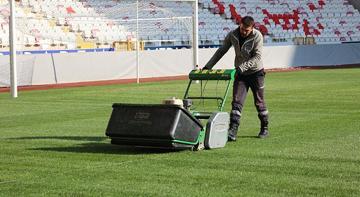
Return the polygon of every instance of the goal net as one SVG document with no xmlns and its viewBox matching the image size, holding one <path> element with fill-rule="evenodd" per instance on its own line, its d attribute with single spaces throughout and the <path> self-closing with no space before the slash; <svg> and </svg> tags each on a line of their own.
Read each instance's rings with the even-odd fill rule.
<svg viewBox="0 0 360 197">
<path fill-rule="evenodd" d="M 114 42 L 119 42 L 141 40 L 144 48 L 161 47 L 190 47 L 192 43 L 193 17 L 193 1 L 141 0 L 137 1 L 133 0 L 110 1 L 98 0 L 77 1 L 59 0 L 61 1 L 48 0 L 22 0 L 18 3 L 17 12 L 17 46 L 25 50 L 81 49 L 96 48 L 109 48 L 114 47 Z M 5 10 L 4 15 L 9 15 Z"/>
<path fill-rule="evenodd" d="M 36 57 L 26 57 L 25 59 L 21 61 L 17 61 L 17 82 L 19 86 L 25 86 L 32 85 L 32 84 L 34 65 Z M 6 63 L 0 64 L 0 87 L 9 87 L 10 85 L 10 63 L 8 62 Z"/>
<path fill-rule="evenodd" d="M 189 0 L 176 1 L 166 0 L 113 0 L 109 1 L 99 0 L 20 0 L 16 2 L 16 31 L 15 36 L 16 50 L 22 54 L 32 53 L 35 51 L 44 51 L 51 54 L 53 50 L 63 52 L 92 49 L 101 49 L 102 51 L 113 50 L 136 50 L 136 41 L 140 41 L 140 50 L 164 48 L 191 48 L 193 39 L 193 9 L 195 1 Z M 4 54 L 9 51 L 10 46 L 9 37 L 9 22 L 10 10 L 9 1 L 0 1 L 0 53 Z M 18 62 L 18 85 L 32 85 L 32 75 L 34 67 L 34 60 L 30 61 Z M 0 62 L 0 86 L 9 86 L 9 75 L 10 66 L 3 58 Z"/>
</svg>

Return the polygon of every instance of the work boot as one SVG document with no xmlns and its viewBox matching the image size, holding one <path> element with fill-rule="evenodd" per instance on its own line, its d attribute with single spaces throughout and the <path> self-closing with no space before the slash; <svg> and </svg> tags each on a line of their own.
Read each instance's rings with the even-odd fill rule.
<svg viewBox="0 0 360 197">
<path fill-rule="evenodd" d="M 228 141 L 236 141 L 238 126 L 240 125 L 236 124 L 230 124 L 228 132 Z"/>
<path fill-rule="evenodd" d="M 260 130 L 259 135 L 258 133 L 258 137 L 262 139 L 267 137 L 269 134 L 268 127 L 262 127 Z"/>
<path fill-rule="evenodd" d="M 264 113 L 259 113 L 258 117 L 259 117 L 261 124 L 260 133 L 259 131 L 258 137 L 262 139 L 267 137 L 269 135 L 268 126 L 268 114 L 263 112 Z"/>
</svg>

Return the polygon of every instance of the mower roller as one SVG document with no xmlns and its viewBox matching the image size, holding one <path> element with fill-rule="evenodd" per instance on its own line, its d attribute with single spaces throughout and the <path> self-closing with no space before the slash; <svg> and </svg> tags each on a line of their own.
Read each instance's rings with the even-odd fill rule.
<svg viewBox="0 0 360 197">
<path fill-rule="evenodd" d="M 188 149 L 199 150 L 205 148 L 209 149 L 224 147 L 227 141 L 227 136 L 229 121 L 229 114 L 223 111 L 224 106 L 229 90 L 231 82 L 234 78 L 235 70 L 231 69 L 216 69 L 212 70 L 192 70 L 189 74 L 189 82 L 183 100 L 177 99 L 168 100 L 162 104 L 134 104 L 114 103 L 112 106 L 113 110 L 105 133 L 111 140 L 111 144 L 176 149 Z M 200 85 L 201 94 L 206 88 L 202 84 L 206 81 L 215 81 L 226 81 L 225 93 L 220 96 L 205 96 L 202 94 L 199 96 L 194 96 L 190 95 L 190 89 L 195 84 Z M 215 112 L 201 111 L 195 111 L 192 104 L 194 100 L 216 100 L 218 104 L 217 108 Z"/>
</svg>

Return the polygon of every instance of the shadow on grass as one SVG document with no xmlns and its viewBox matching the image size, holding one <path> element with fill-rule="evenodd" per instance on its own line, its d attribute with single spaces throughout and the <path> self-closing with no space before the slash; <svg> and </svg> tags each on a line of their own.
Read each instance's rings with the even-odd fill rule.
<svg viewBox="0 0 360 197">
<path fill-rule="evenodd" d="M 74 146 L 66 147 L 53 147 L 35 148 L 30 150 L 51 151 L 62 152 L 83 153 L 105 154 L 120 154 L 127 155 L 148 154 L 161 154 L 166 153 L 177 152 L 180 150 L 166 149 L 157 148 L 145 147 L 121 146 L 122 145 L 112 145 L 109 141 L 108 145 L 107 143 L 87 143 L 79 144 Z"/>
<path fill-rule="evenodd" d="M 107 137 L 89 136 L 34 136 L 30 137 L 23 137 L 13 138 L 9 138 L 7 139 L 14 140 L 44 140 L 48 139 L 63 140 L 83 141 L 98 142 L 104 141 L 104 140 L 108 139 Z"/>
<path fill-rule="evenodd" d="M 176 152 L 181 151 L 179 150 L 170 149 L 147 147 L 140 147 L 128 146 L 116 145 L 110 144 L 110 140 L 106 137 L 88 136 L 34 136 L 30 137 L 7 138 L 13 140 L 54 140 L 77 141 L 81 141 L 85 143 L 77 144 L 73 146 L 67 147 L 53 147 L 33 148 L 29 150 L 52 151 L 61 152 L 84 153 L 107 154 L 124 154 L 128 155 L 141 154 L 158 154 Z"/>
</svg>

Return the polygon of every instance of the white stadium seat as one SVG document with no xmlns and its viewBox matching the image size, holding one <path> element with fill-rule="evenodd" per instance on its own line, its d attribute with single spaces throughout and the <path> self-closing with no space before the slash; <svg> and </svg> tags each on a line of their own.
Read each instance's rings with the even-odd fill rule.
<svg viewBox="0 0 360 197">
<path fill-rule="evenodd" d="M 245 15 L 252 15 L 257 22 L 257 26 L 265 36 L 265 44 L 279 44 L 283 42 L 287 44 L 296 37 L 314 37 L 317 44 L 345 42 L 358 42 L 360 35 L 360 12 L 347 2 L 343 0 L 324 1 L 320 0 L 283 0 L 279 1 L 275 0 L 199 0 L 199 35 L 200 43 L 213 44 L 220 44 L 226 34 L 231 30 L 237 27 L 238 20 Z M 25 39 L 19 39 L 24 46 L 33 45 L 37 42 L 45 49 L 49 46 L 49 41 L 63 43 L 69 48 L 76 48 L 80 42 L 102 42 L 111 43 L 118 40 L 126 40 L 135 35 L 136 27 L 134 9 L 128 9 L 135 6 L 133 1 L 73 0 L 21 0 L 16 9 L 16 14 L 19 19 L 17 27 L 19 36 Z M 174 16 L 190 16 L 192 11 L 190 3 L 182 2 L 175 2 L 145 1 L 140 3 L 141 8 L 140 17 L 147 19 L 139 22 L 140 29 L 139 34 L 140 38 L 144 40 L 164 40 L 168 44 L 190 43 L 191 25 L 179 21 L 175 29 L 173 22 L 154 18 L 170 18 Z M 8 20 L 9 12 L 8 1 L 1 0 L 0 5 L 0 35 L 1 45 L 8 45 Z M 159 45 L 157 41 L 152 44 Z"/>
</svg>

